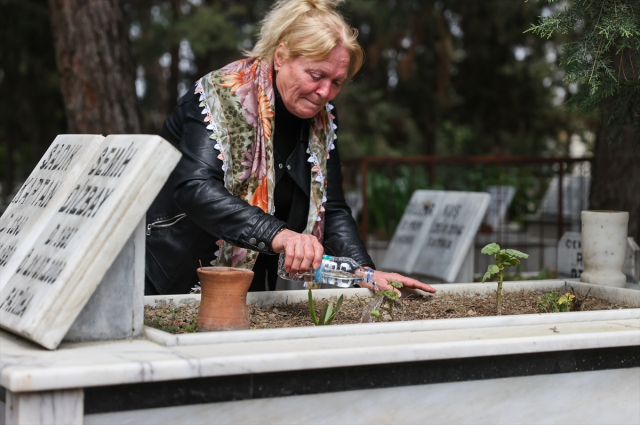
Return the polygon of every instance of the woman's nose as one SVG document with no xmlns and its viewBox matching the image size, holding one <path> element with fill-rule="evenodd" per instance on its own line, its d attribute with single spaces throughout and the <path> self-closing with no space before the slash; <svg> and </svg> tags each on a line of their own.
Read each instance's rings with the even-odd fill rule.
<svg viewBox="0 0 640 425">
<path fill-rule="evenodd" d="M 331 88 L 331 84 L 330 81 L 326 81 L 324 80 L 319 82 L 317 89 L 316 87 L 316 92 L 319 96 L 323 98 L 327 98 L 329 96 Z"/>
</svg>

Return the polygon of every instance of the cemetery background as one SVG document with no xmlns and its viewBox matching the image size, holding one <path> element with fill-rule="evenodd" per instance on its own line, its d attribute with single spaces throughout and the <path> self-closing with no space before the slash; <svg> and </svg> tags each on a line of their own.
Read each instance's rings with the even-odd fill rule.
<svg viewBox="0 0 640 425">
<path fill-rule="evenodd" d="M 148 336 L 153 334 L 152 329 L 145 330 L 146 338 L 101 343 L 63 342 L 57 351 L 42 350 L 13 335 L 0 331 L 3 364 L 1 377 L 0 406 L 5 410 L 9 423 L 22 423 L 38 417 L 40 421 L 71 423 L 103 423 L 112 420 L 129 420 L 133 418 L 156 422 L 161 420 L 178 422 L 185 417 L 221 418 L 220 414 L 254 414 L 259 417 L 272 408 L 280 414 L 288 403 L 308 403 L 309 409 L 298 409 L 303 404 L 296 404 L 295 414 L 298 419 L 300 410 L 320 413 L 323 419 L 327 419 L 326 405 L 343 402 L 333 413 L 350 412 L 359 405 L 358 400 L 363 393 L 348 391 L 354 389 L 367 391 L 365 412 L 358 412 L 358 419 L 368 420 L 362 413 L 369 413 L 371 418 L 389 415 L 388 401 L 390 393 L 396 395 L 420 391 L 418 399 L 429 400 L 431 394 L 439 394 L 441 398 L 433 405 L 416 404 L 402 408 L 402 414 L 422 414 L 426 411 L 433 418 L 465 418 L 475 407 L 465 402 L 474 400 L 481 405 L 474 410 L 483 412 L 496 422 L 505 416 L 510 419 L 523 412 L 528 416 L 527 407 L 535 406 L 538 412 L 567 414 L 566 406 L 583 403 L 583 408 L 578 411 L 569 411 L 570 419 L 587 422 L 602 414 L 624 423 L 637 423 L 638 374 L 637 331 L 638 311 L 633 309 L 626 311 L 611 311 L 582 315 L 578 312 L 562 316 L 546 315 L 540 321 L 536 314 L 526 318 L 494 317 L 461 322 L 429 321 L 413 323 L 374 324 L 367 328 L 357 324 L 359 331 L 337 326 L 324 329 L 304 329 L 295 334 L 270 330 L 241 333 L 227 333 L 187 335 L 176 338 L 166 335 Z M 98 36 L 96 41 L 85 37 L 82 41 L 85 47 L 103 43 L 106 51 L 95 53 L 122 59 L 113 68 L 113 75 L 107 76 L 106 81 L 118 80 L 118 72 L 126 77 L 121 80 L 130 86 L 134 85 L 131 63 L 122 53 L 128 42 L 132 27 L 125 21 L 111 2 L 95 0 L 96 7 L 102 7 L 100 13 L 87 16 L 87 9 L 73 10 L 77 15 L 66 13 L 78 4 L 68 1 L 51 2 L 54 32 L 59 55 L 65 44 L 72 46 L 76 36 L 84 31 Z M 126 112 L 139 101 L 135 96 L 104 98 L 104 104 L 91 104 L 91 98 L 82 99 L 82 93 L 69 93 L 69 87 L 76 83 L 82 83 L 88 74 L 76 76 L 75 81 L 70 81 L 70 73 L 63 58 L 58 57 L 58 64 L 66 105 L 67 131 L 73 133 L 79 131 L 108 133 L 122 131 L 134 131 L 145 122 Z M 473 123 L 466 125 L 471 134 L 470 139 L 438 138 L 443 129 L 461 129 L 461 116 L 471 116 L 465 108 L 456 111 L 456 103 L 443 104 L 416 119 L 414 123 L 426 124 L 426 136 L 433 129 L 433 138 L 425 137 L 426 145 L 440 141 L 445 147 L 433 146 L 434 153 L 446 154 L 448 148 L 459 149 L 454 142 L 462 140 L 460 153 L 477 153 L 473 149 L 486 149 L 478 153 L 513 153 L 505 142 L 494 134 L 485 139 L 481 138 L 483 123 L 501 115 L 480 102 L 476 113 L 485 112 L 482 125 L 474 128 Z M 453 2 L 427 4 L 426 13 L 420 17 L 427 19 L 434 15 L 437 29 L 442 30 L 434 44 L 433 56 L 436 72 L 432 81 L 437 90 L 424 90 L 444 95 L 445 100 L 452 99 L 464 104 L 466 100 L 462 97 L 455 99 L 456 91 L 455 65 L 464 64 L 465 58 L 453 58 L 443 35 L 450 34 L 452 43 L 458 25 L 460 42 L 463 38 L 466 24 L 473 22 L 472 15 L 456 15 L 465 7 Z M 518 192 L 534 199 L 535 210 L 524 213 L 523 220 L 537 225 L 536 232 L 544 237 L 548 231 L 560 233 L 564 224 L 565 211 L 562 194 L 573 186 L 571 179 L 565 180 L 564 175 L 574 175 L 574 166 L 562 166 L 574 161 L 563 157 L 550 160 L 549 166 L 553 172 L 553 163 L 558 163 L 556 185 L 557 200 L 555 213 L 559 220 L 556 227 L 544 220 L 545 210 L 553 216 L 554 184 L 554 173 L 536 175 L 523 181 L 527 184 L 517 185 L 509 205 L 519 205 Z M 430 189 L 440 189 L 457 181 L 456 177 L 462 174 L 471 181 L 476 177 L 474 190 L 480 187 L 497 196 L 511 198 L 510 185 L 501 180 L 488 178 L 483 172 L 462 172 L 453 168 L 443 171 L 438 167 L 428 167 L 423 172 L 430 180 L 424 179 Z M 148 190 L 142 202 L 134 202 L 130 199 L 117 206 L 117 201 L 105 202 L 100 223 L 104 224 L 107 212 L 123 212 L 129 205 L 137 205 L 135 215 L 114 216 L 113 222 L 125 222 L 128 234 L 136 226 L 131 242 L 135 245 L 141 226 L 138 222 L 153 195 L 171 168 L 171 164 L 160 164 L 153 170 L 165 173 L 164 177 L 150 178 L 156 188 Z M 189 15 L 190 11 L 196 9 L 202 13 L 217 12 L 207 18 L 223 16 L 234 24 L 242 23 L 241 19 L 231 20 L 237 15 L 225 15 L 224 2 L 217 10 L 206 2 L 175 2 L 161 3 L 150 2 L 143 7 L 159 6 L 148 10 L 158 26 L 173 25 L 162 13 L 174 7 L 178 14 L 202 17 L 197 14 Z M 45 318 L 39 323 L 21 323 L 20 319 L 6 321 L 8 316 L 3 316 L 2 326 L 16 330 L 45 346 L 53 348 L 64 335 L 64 327 L 70 324 L 71 317 L 62 315 L 57 319 L 65 324 L 54 321 L 56 341 L 52 341 L 46 328 L 50 321 Z M 394 54 L 387 51 L 384 56 L 391 64 L 395 59 L 395 74 L 388 64 L 381 71 L 385 94 L 381 104 L 396 107 L 411 96 L 398 96 L 401 88 L 402 59 L 397 49 Z M 76 220 L 82 226 L 87 224 L 84 213 L 96 201 L 89 190 L 86 198 L 74 198 L 72 209 L 79 213 L 75 219 L 59 214 L 51 221 L 63 224 Z M 109 37 L 100 39 L 100 25 L 81 28 L 82 18 L 65 22 L 71 16 L 107 20 L 112 30 Z M 439 219 L 450 218 L 447 229 L 459 229 L 460 224 L 455 222 L 458 209 L 434 205 L 434 217 Z M 528 285 L 535 285 L 539 288 L 565 290 L 569 284 L 561 279 L 523 283 L 511 282 L 513 289 Z M 73 245 L 72 252 L 60 254 L 62 259 L 72 258 L 75 271 L 87 265 L 86 256 L 93 254 Z M 57 298 L 40 293 L 38 298 L 23 297 L 22 301 L 44 303 L 45 308 L 33 310 L 47 314 L 47 304 L 56 303 L 59 309 L 68 292 Z M 622 298 L 630 296 L 637 305 L 639 292 L 594 286 L 594 290 Z M 356 151 L 359 141 L 366 141 L 366 133 L 351 133 L 347 118 L 345 145 Z M 97 283 L 95 278 L 90 285 L 84 285 L 68 299 L 76 307 L 81 309 L 79 300 L 86 301 L 92 285 Z M 501 227 L 502 210 L 507 214 L 507 208 L 499 203 L 488 208 L 497 213 L 498 220 L 491 216 L 484 221 L 484 226 Z M 509 61 L 526 62 L 528 49 L 521 50 L 506 42 Z M 387 3 L 390 12 L 415 12 L 417 3 L 397 3 Z M 44 3 L 34 2 L 3 2 L 2 7 L 14 8 L 31 7 L 36 17 L 38 8 Z M 325 376 L 335 376 L 336 368 L 346 377 L 338 382 L 342 391 L 335 395 Z M 418 51 L 413 38 L 402 37 L 394 41 L 406 50 L 404 58 L 411 57 L 411 47 Z M 497 382 L 508 397 L 509 405 L 495 403 L 492 387 Z M 361 172 L 362 206 L 377 204 L 367 202 L 367 184 L 376 180 Z M 489 285 L 442 285 L 437 288 L 442 291 L 481 287 L 485 291 L 492 291 Z M 10 165 L 15 165 L 15 146 L 23 146 L 12 138 L 9 143 L 4 141 Z M 122 234 L 104 229 L 105 237 L 113 239 L 113 249 L 126 242 Z M 6 76 L 3 69 L 16 71 L 35 70 L 16 63 L 2 62 L 2 79 Z M 278 397 L 292 390 L 291 383 L 303 384 L 294 390 L 311 396 L 307 398 Z M 140 255 L 126 255 L 139 261 L 131 271 L 135 281 L 140 282 Z M 61 280 L 67 290 L 76 280 L 61 274 L 58 283 L 53 276 L 53 289 Z M 403 127 L 405 115 L 399 115 L 400 121 L 386 120 L 393 132 Z M 361 3 L 355 1 L 351 4 L 365 11 L 373 12 L 366 5 L 382 6 L 386 3 Z M 4 294 L 12 289 L 10 285 L 28 278 L 24 274 L 8 282 Z M 508 89 L 509 95 L 501 100 L 511 109 L 518 106 L 507 98 L 516 94 Z M 389 189 L 397 182 L 392 170 L 386 175 Z M 434 221 L 429 229 L 429 233 L 437 233 L 445 228 Z M 139 191 L 135 189 L 130 191 L 120 190 L 116 199 L 121 199 Z M 188 392 L 195 383 L 214 390 Z M 2 84 L 2 89 L 13 93 L 18 84 Z M 505 74 L 491 80 L 498 86 L 505 83 Z M 112 251 L 101 267 L 103 272 L 115 255 Z M 399 24 L 392 13 L 379 21 L 386 22 L 391 15 L 391 26 Z M 136 178 L 135 173 L 124 177 L 146 184 L 145 178 Z M 530 148 L 526 140 L 520 145 L 514 142 L 513 149 Z M 8 132 L 18 126 L 13 121 L 1 129 Z M 429 115 L 433 110 L 438 117 L 429 128 Z M 535 192 L 527 192 L 530 182 L 538 180 Z M 479 158 L 472 164 L 493 163 L 489 158 Z M 94 233 L 83 232 L 84 242 L 94 239 Z M 265 298 L 282 296 L 282 292 L 260 294 Z M 467 159 L 450 156 L 448 161 L 464 163 Z M 522 122 L 525 129 L 520 135 L 536 135 Z M 380 379 L 380 365 L 391 371 Z M 613 408 L 609 397 L 614 397 L 622 408 Z M 365 376 L 360 386 L 354 382 L 353 376 Z M 66 236 L 54 242 L 63 250 Z M 387 154 L 393 147 L 386 144 L 379 153 Z M 307 339 L 309 330 L 316 339 L 311 345 Z M 19 312 L 14 305 L 4 304 L 5 309 Z M 230 382 L 242 391 L 230 393 Z M 97 98 L 102 100 L 101 87 L 96 84 Z M 166 157 L 160 150 L 149 148 L 157 156 Z M 509 126 L 495 125 L 509 135 Z M 132 161 L 130 171 L 142 171 Z M 42 234 L 36 244 L 48 244 Z M 141 145 L 146 136 L 121 136 L 122 138 L 139 137 Z M 189 29 L 196 29 L 195 21 L 188 21 Z M 507 183 L 520 179 L 506 173 L 509 178 Z M 349 134 L 353 134 L 355 144 L 349 145 Z M 77 182 L 88 184 L 91 180 L 84 177 Z M 482 16 L 481 9 L 471 8 L 472 12 Z M 412 140 L 404 134 L 398 139 L 403 141 Z M 134 92 L 125 90 L 117 93 L 126 95 Z M 415 180 L 407 179 L 410 185 L 418 185 Z M 518 162 L 512 156 L 505 163 Z M 458 409 L 461 402 L 470 409 Z M 476 217 L 473 226 L 478 225 L 481 217 Z M 355 108 L 352 117 L 364 108 Z M 56 86 L 55 79 L 44 82 Z M 488 393 L 494 403 L 486 403 Z M 238 5 L 264 5 L 246 2 Z M 372 147 L 365 144 L 370 153 L 375 153 Z M 150 396 L 159 390 L 160 398 Z M 349 111 L 347 97 L 343 106 Z M 382 219 L 388 223 L 393 214 Z M 205 398 L 193 400 L 198 393 Z M 421 206 L 426 209 L 430 206 L 424 201 Z M 572 208 L 568 207 L 567 214 L 570 219 Z M 383 236 L 384 228 L 374 236 Z M 493 404 L 494 410 L 486 408 L 487 404 Z M 423 28 L 419 21 L 414 29 Z M 239 405 L 235 401 L 237 396 L 242 400 Z M 146 406 L 148 411 L 135 411 Z M 500 7 L 498 1 L 489 6 Z M 233 50 L 231 54 L 237 54 L 237 44 Z M 576 177 L 585 177 L 589 174 L 577 174 Z M 476 79 L 475 88 L 482 87 Z M 498 173 L 507 167 L 497 167 Z M 375 26 L 368 24 L 370 33 Z M 477 207 L 479 212 L 488 205 Z M 135 292 L 136 284 L 128 289 Z M 361 159 L 363 164 L 373 160 Z M 357 204 L 359 197 L 351 196 Z M 477 52 L 469 50 L 469 57 Z M 312 382 L 310 393 L 307 382 Z M 242 11 L 236 10 L 238 16 L 242 16 Z M 96 63 L 87 63 L 88 69 Z M 91 119 L 83 118 L 89 112 Z M 437 240 L 436 247 L 444 244 Z M 68 38 L 59 37 L 66 32 Z M 127 13 L 136 12 L 130 7 Z M 507 221 L 506 226 L 516 227 Z M 91 231 L 99 234 L 99 228 Z M 462 66 L 457 72 L 463 74 Z M 469 45 L 474 40 L 466 39 Z M 152 164 L 156 161 L 141 161 Z M 488 196 L 480 194 L 486 201 Z M 115 91 L 112 85 L 108 91 Z M 107 171 L 110 167 L 98 169 Z M 146 193 L 143 187 L 139 193 Z M 460 93 L 470 94 L 461 89 Z M 510 363 L 504 364 L 505 357 Z M 14 174 L 9 173 L 10 181 Z M 13 301 L 10 295 L 6 300 Z M 88 70 L 95 73 L 96 68 Z M 516 77 L 523 74 L 515 72 Z M 450 195 L 440 191 L 443 196 Z M 84 24 L 93 22 L 89 19 Z M 21 105 L 31 104 L 27 101 Z M 102 131 L 93 130 L 100 127 Z M 7 37 L 8 31 L 2 34 Z"/>
<path fill-rule="evenodd" d="M 533 257 L 522 271 L 551 273 L 556 267 L 556 246 L 562 230 L 575 230 L 574 206 L 560 215 L 552 203 L 554 183 L 562 173 L 564 205 L 588 206 L 593 149 L 603 144 L 598 119 L 565 109 L 564 102 L 573 98 L 580 86 L 563 82 L 564 72 L 559 66 L 561 45 L 577 38 L 582 33 L 554 34 L 547 40 L 523 31 L 539 17 L 557 12 L 558 3 L 489 1 L 476 4 L 464 1 L 376 1 L 348 0 L 343 8 L 360 33 L 360 39 L 368 58 L 364 68 L 336 102 L 340 112 L 340 147 L 345 166 L 347 196 L 357 212 L 359 203 L 367 207 L 357 215 L 364 237 L 379 263 L 411 194 L 416 189 L 484 191 L 494 186 L 515 187 L 514 197 L 499 222 L 485 222 L 475 243 L 478 247 L 489 239 L 531 250 Z M 260 0 L 166 0 L 124 1 L 120 9 L 108 0 L 93 0 L 90 9 L 80 8 L 71 0 L 48 4 L 46 0 L 4 1 L 1 7 L 0 104 L 0 210 L 8 203 L 56 134 L 77 132 L 97 134 L 132 133 L 156 133 L 180 96 L 201 75 L 239 57 L 239 50 L 251 46 L 260 17 L 271 3 Z M 81 62 L 92 63 L 92 51 L 114 65 L 108 71 L 95 65 L 73 70 L 62 53 L 73 49 Z M 94 31 L 99 25 L 78 26 L 79 18 L 84 12 L 87 23 L 96 18 L 116 29 L 111 37 Z M 80 84 L 98 77 L 104 80 L 104 84 Z M 474 155 L 475 159 L 455 162 L 459 155 Z M 480 256 L 475 261 L 476 272 L 483 270 Z M 606 176 L 607 163 L 595 167 Z M 540 164 L 540 156 L 557 160 Z M 377 156 L 380 161 L 364 158 L 364 154 Z M 104 100 L 98 104 L 89 100 L 99 97 Z M 82 92 L 89 85 L 94 93 Z M 411 164 L 401 162 L 409 155 Z M 364 171 L 364 162 L 372 165 Z"/>
</svg>

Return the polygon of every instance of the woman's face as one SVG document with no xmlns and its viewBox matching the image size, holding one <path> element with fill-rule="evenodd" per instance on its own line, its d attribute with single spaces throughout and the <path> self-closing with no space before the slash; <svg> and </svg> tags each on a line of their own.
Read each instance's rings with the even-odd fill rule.
<svg viewBox="0 0 640 425">
<path fill-rule="evenodd" d="M 317 61 L 311 61 L 304 58 L 298 58 L 285 61 L 283 54 L 287 47 L 282 44 L 276 50 L 274 61 L 274 68 L 277 73 L 276 85 L 279 92 L 288 111 L 300 118 L 306 119 L 314 117 L 324 106 L 328 102 L 336 97 L 347 77 L 350 60 L 348 50 L 343 46 L 334 47 L 325 59 Z"/>
</svg>

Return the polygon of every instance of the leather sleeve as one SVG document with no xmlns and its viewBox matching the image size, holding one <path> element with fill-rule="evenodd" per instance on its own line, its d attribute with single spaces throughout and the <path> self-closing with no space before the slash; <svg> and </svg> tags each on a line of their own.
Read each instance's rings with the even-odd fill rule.
<svg viewBox="0 0 640 425">
<path fill-rule="evenodd" d="M 338 138 L 335 142 L 335 149 L 330 152 L 330 157 L 327 163 L 328 182 L 327 187 L 327 201 L 325 207 L 325 231 L 323 244 L 328 255 L 348 257 L 354 259 L 361 265 L 376 268 L 359 235 L 357 225 L 352 215 L 351 209 L 346 203 L 343 191 L 343 177 L 338 147 Z M 336 109 L 332 112 L 336 117 L 334 123 L 338 125 Z"/>
<path fill-rule="evenodd" d="M 206 127 L 197 96 L 186 96 L 185 103 L 177 108 L 183 108 L 183 113 L 173 113 L 162 131 L 181 132 L 178 149 L 184 154 L 174 173 L 174 198 L 177 205 L 184 213 L 200 227 L 217 238 L 221 238 L 235 246 L 270 254 L 276 254 L 270 249 L 273 236 L 287 224 L 233 195 L 224 187 L 224 173 L 222 169 L 223 162 L 217 158 L 220 152 L 214 147 L 216 143 L 209 137 L 211 133 Z"/>
</svg>

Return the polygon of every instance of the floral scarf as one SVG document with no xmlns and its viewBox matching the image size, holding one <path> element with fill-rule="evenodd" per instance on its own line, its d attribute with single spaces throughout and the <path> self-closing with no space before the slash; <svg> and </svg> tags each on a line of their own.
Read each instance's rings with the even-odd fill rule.
<svg viewBox="0 0 640 425">
<path fill-rule="evenodd" d="M 274 200 L 275 176 L 272 137 L 275 127 L 275 114 L 272 63 L 249 57 L 230 64 L 201 78 L 196 84 L 195 93 L 199 94 L 204 120 L 219 153 L 218 158 L 223 161 L 224 185 L 231 194 L 238 197 L 270 214 L 275 213 Z M 307 153 L 309 154 L 308 162 L 312 163 L 309 213 L 305 233 L 315 235 L 322 244 L 324 232 L 324 215 L 326 199 L 327 181 L 326 163 L 334 146 L 336 126 L 333 122 L 332 105 L 328 104 L 316 116 L 308 120 L 310 128 Z M 252 269 L 260 252 L 237 247 L 219 239 L 215 259 L 211 264 L 215 266 L 227 266 Z"/>
</svg>

